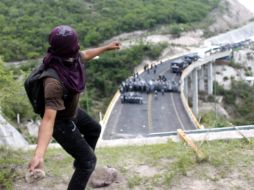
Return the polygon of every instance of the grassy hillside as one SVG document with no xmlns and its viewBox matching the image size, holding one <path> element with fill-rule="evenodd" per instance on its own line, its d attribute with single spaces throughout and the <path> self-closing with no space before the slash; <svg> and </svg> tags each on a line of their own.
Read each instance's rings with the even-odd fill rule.
<svg viewBox="0 0 254 190">
<path fill-rule="evenodd" d="M 121 33 L 126 32 L 143 29 L 147 29 L 155 27 L 160 24 L 185 24 L 189 25 L 194 22 L 199 22 L 213 9 L 218 5 L 219 0 L 134 0 L 130 1 L 122 0 L 102 0 L 98 1 L 86 0 L 35 0 L 31 1 L 21 0 L 17 1 L 7 0 L 0 1 L 0 23 L 1 27 L 0 34 L 0 55 L 4 56 L 4 61 L 22 60 L 30 58 L 34 58 L 41 57 L 47 48 L 47 35 L 54 26 L 62 24 L 67 24 L 73 26 L 79 34 L 82 47 L 93 46 L 104 40 Z"/>
<path fill-rule="evenodd" d="M 98 162 L 97 166 L 104 166 L 108 165 L 117 169 L 121 178 L 118 183 L 113 187 L 104 188 L 110 190 L 126 190 L 134 189 L 155 190 L 159 188 L 161 190 L 175 189 L 173 190 L 192 189 L 251 189 L 254 185 L 254 163 L 253 158 L 254 154 L 253 143 L 253 139 L 249 142 L 241 140 L 208 142 L 198 143 L 205 154 L 208 155 L 208 160 L 201 163 L 197 162 L 195 155 L 186 144 L 169 142 L 165 144 L 138 146 L 128 146 L 112 148 L 99 148 L 96 152 L 98 158 Z M 32 152 L 12 151 L 0 148 L 0 189 L 6 189 L 11 190 L 13 186 L 15 190 L 23 190 L 32 189 L 40 187 L 41 190 L 53 189 L 58 190 L 66 189 L 69 180 L 72 173 L 72 158 L 66 154 L 63 150 L 49 150 L 46 156 L 45 162 L 47 177 L 38 183 L 30 185 L 24 182 L 24 174 L 27 169 L 27 163 L 31 158 Z"/>
</svg>

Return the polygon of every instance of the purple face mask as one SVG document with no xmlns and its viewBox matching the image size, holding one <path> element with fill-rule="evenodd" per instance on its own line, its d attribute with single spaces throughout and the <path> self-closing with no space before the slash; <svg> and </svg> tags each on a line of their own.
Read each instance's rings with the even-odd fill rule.
<svg viewBox="0 0 254 190">
<path fill-rule="evenodd" d="M 55 69 L 59 76 L 59 77 L 64 84 L 66 88 L 70 91 L 74 93 L 79 93 L 84 90 L 85 86 L 84 68 L 84 64 L 81 63 L 80 59 L 78 38 L 77 34 L 75 30 L 69 26 L 61 25 L 54 28 L 51 32 L 48 39 L 50 46 L 47 54 L 44 58 L 43 62 L 46 68 L 51 68 Z"/>
</svg>

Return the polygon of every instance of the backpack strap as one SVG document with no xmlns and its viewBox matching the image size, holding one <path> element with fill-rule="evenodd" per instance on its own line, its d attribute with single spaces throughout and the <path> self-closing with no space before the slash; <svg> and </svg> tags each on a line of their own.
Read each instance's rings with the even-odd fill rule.
<svg viewBox="0 0 254 190">
<path fill-rule="evenodd" d="M 53 68 L 49 68 L 49 69 L 43 71 L 40 77 L 40 79 L 48 77 L 51 77 L 57 80 L 62 83 L 57 73 Z"/>
<path fill-rule="evenodd" d="M 65 87 L 63 82 L 61 80 L 59 76 L 56 71 L 52 68 L 48 68 L 47 70 L 44 70 L 40 77 L 40 79 L 46 78 L 47 77 L 51 77 L 59 81 L 61 84 L 63 88 L 63 98 L 64 100 L 67 99 L 69 93 L 67 88 Z"/>
</svg>

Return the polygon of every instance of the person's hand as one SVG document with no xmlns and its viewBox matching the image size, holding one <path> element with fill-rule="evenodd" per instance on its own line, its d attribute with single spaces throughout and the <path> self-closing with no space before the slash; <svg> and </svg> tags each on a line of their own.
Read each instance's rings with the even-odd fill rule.
<svg viewBox="0 0 254 190">
<path fill-rule="evenodd" d="M 107 50 L 113 50 L 120 49 L 120 45 L 122 45 L 118 42 L 113 42 L 109 43 L 107 46 L 106 44 Z"/>
<path fill-rule="evenodd" d="M 44 162 L 43 158 L 38 157 L 34 156 L 32 160 L 29 162 L 28 167 L 30 173 L 33 173 L 35 169 L 45 170 L 44 169 Z"/>
</svg>

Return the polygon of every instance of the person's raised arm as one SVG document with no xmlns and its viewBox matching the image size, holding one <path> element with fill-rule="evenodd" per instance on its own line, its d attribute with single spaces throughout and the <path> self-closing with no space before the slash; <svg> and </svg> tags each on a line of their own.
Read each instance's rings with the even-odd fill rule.
<svg viewBox="0 0 254 190">
<path fill-rule="evenodd" d="M 120 49 L 120 43 L 118 42 L 112 42 L 108 44 L 107 45 L 95 48 L 88 49 L 83 51 L 81 51 L 82 55 L 87 61 L 94 58 L 94 57 L 98 56 L 106 51 L 114 50 L 119 49 Z"/>
<path fill-rule="evenodd" d="M 42 169 L 43 171 L 44 158 L 48 145 L 52 137 L 54 124 L 56 116 L 57 111 L 52 109 L 46 108 L 45 111 L 39 130 L 38 137 L 37 146 L 34 155 L 33 159 L 30 162 L 28 168 L 29 166 L 29 171 L 33 173 L 34 169 Z"/>
</svg>

